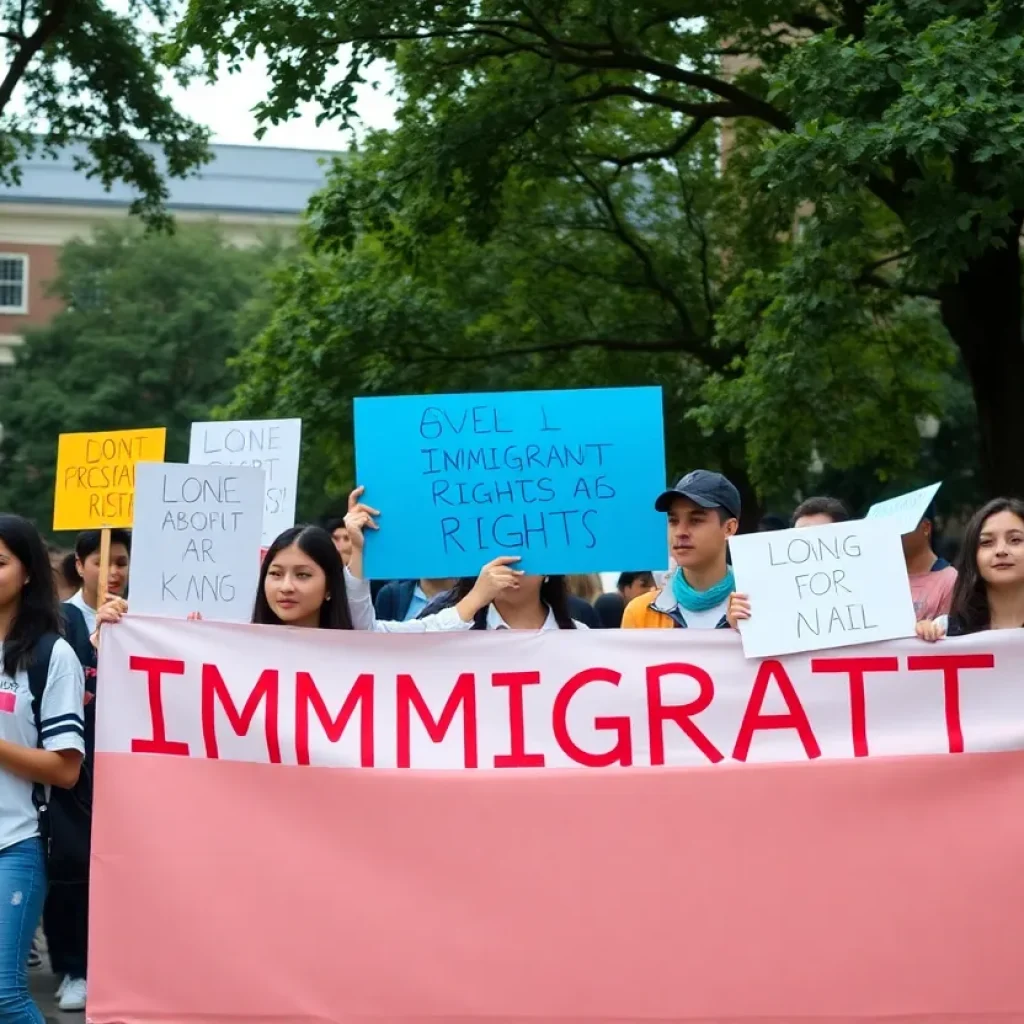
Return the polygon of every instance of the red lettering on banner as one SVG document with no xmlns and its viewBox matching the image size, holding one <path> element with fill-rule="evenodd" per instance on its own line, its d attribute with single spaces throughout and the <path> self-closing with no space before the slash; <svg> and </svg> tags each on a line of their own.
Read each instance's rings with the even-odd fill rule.
<svg viewBox="0 0 1024 1024">
<path fill-rule="evenodd" d="M 669 663 L 646 668 L 646 677 L 651 759 L 651 765 L 663 765 L 665 761 L 663 724 L 667 719 L 675 722 L 697 748 L 713 763 L 721 762 L 725 757 L 690 719 L 708 708 L 714 696 L 714 685 L 711 676 L 703 669 L 688 663 Z M 700 687 L 700 693 L 694 700 L 682 705 L 665 706 L 662 702 L 661 683 L 662 678 L 671 675 L 684 675 L 694 679 Z"/>
<path fill-rule="evenodd" d="M 527 753 L 525 749 L 525 732 L 523 688 L 529 685 L 540 685 L 540 672 L 524 672 L 498 673 L 492 674 L 492 687 L 508 687 L 509 701 L 510 754 L 498 754 L 494 756 L 494 768 L 539 767 L 545 766 L 545 756 L 541 753 Z"/>
<path fill-rule="evenodd" d="M 557 693 L 554 703 L 552 717 L 555 738 L 562 750 L 577 763 L 587 767 L 608 767 L 614 765 L 629 766 L 633 764 L 630 719 L 624 716 L 600 716 L 595 718 L 595 728 L 602 731 L 609 731 L 617 734 L 617 741 L 610 751 L 602 753 L 591 753 L 580 748 L 569 736 L 567 725 L 568 704 L 579 690 L 592 683 L 603 682 L 618 686 L 621 680 L 621 674 L 611 669 L 598 667 L 581 671 L 569 679 Z"/>
<path fill-rule="evenodd" d="M 846 673 L 849 678 L 852 736 L 855 757 L 867 757 L 869 753 L 866 723 L 865 673 L 870 672 L 895 672 L 899 670 L 899 660 L 895 657 L 852 657 L 848 658 L 817 658 L 812 660 L 811 669 L 813 673 Z"/>
<path fill-rule="evenodd" d="M 399 768 L 409 768 L 411 760 L 410 741 L 410 706 L 415 705 L 418 716 L 433 743 L 440 743 L 445 738 L 460 704 L 463 710 L 464 730 L 464 768 L 478 768 L 475 678 L 474 673 L 463 673 L 459 677 L 443 709 L 439 720 L 435 721 L 412 676 L 407 674 L 398 674 L 397 681 L 397 764 Z"/>
<path fill-rule="evenodd" d="M 133 753 L 150 753 L 183 756 L 190 756 L 190 749 L 186 742 L 167 740 L 162 694 L 161 680 L 163 675 L 184 675 L 185 666 L 183 661 L 178 660 L 137 656 L 129 656 L 129 667 L 131 671 L 139 671 L 147 673 L 149 706 L 151 719 L 152 739 L 132 739 L 130 748 Z"/>
<path fill-rule="evenodd" d="M 310 707 L 314 711 L 330 743 L 338 743 L 358 704 L 360 709 L 360 765 L 365 768 L 374 766 L 374 676 L 370 674 L 360 674 L 345 700 L 337 717 L 332 719 L 315 681 L 309 673 L 300 671 L 296 673 L 296 714 L 295 723 L 297 764 L 310 765 L 309 740 L 309 727 Z"/>
<path fill-rule="evenodd" d="M 219 759 L 219 751 L 216 731 L 215 708 L 214 699 L 218 699 L 232 729 L 239 736 L 247 735 L 260 703 L 265 700 L 265 732 L 269 761 L 275 764 L 282 763 L 278 733 L 278 710 L 279 672 L 275 669 L 265 669 L 250 693 L 240 714 L 217 667 L 210 664 L 202 664 L 202 727 L 207 759 Z"/>
<path fill-rule="evenodd" d="M 908 670 L 913 671 L 923 671 L 942 670 L 943 676 L 945 712 L 949 749 L 949 753 L 963 753 L 965 749 L 961 721 L 959 691 L 959 671 L 967 669 L 992 669 L 995 665 L 995 656 L 991 654 L 939 654 L 914 656 L 908 657 Z"/>
<path fill-rule="evenodd" d="M 775 660 L 767 660 L 760 665 L 740 728 L 732 756 L 734 760 L 743 761 L 747 760 L 754 732 L 761 730 L 772 730 L 795 729 L 810 759 L 821 757 L 821 751 L 793 684 L 781 663 Z M 762 710 L 770 678 L 774 678 L 788 708 L 788 714 L 762 714 Z"/>
</svg>

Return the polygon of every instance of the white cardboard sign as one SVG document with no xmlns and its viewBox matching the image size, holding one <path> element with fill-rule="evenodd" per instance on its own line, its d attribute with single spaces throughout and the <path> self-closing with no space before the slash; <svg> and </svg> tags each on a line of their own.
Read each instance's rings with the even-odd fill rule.
<svg viewBox="0 0 1024 1024">
<path fill-rule="evenodd" d="M 250 622 L 259 576 L 258 551 L 263 520 L 264 470 L 249 467 L 201 466 L 164 463 L 139 463 L 136 468 L 133 545 L 130 603 L 133 612 L 181 618 L 198 611 L 206 619 L 235 622 Z"/>
<path fill-rule="evenodd" d="M 915 531 L 929 506 L 942 486 L 941 482 L 888 500 L 877 503 L 868 510 L 866 518 L 871 519 L 886 517 L 896 518 L 901 536 Z"/>
<path fill-rule="evenodd" d="M 264 515 L 261 542 L 263 547 L 269 546 L 280 533 L 294 525 L 295 518 L 301 439 L 301 419 L 282 419 L 216 422 L 198 422 L 192 424 L 189 464 L 197 465 L 251 466 L 265 471 Z"/>
<path fill-rule="evenodd" d="M 732 537 L 730 541 L 737 591 L 750 597 L 751 618 L 741 625 L 744 654 L 751 659 L 854 645 L 915 635 L 916 620 L 900 537 L 894 519 L 883 518 Z"/>
</svg>

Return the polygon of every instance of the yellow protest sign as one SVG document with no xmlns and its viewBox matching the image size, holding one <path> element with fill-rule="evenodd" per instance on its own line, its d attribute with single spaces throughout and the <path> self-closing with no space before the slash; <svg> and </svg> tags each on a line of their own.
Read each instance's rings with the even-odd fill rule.
<svg viewBox="0 0 1024 1024">
<path fill-rule="evenodd" d="M 63 434 L 59 436 L 53 527 L 54 531 L 75 531 L 89 529 L 132 527 L 133 522 L 133 502 L 135 482 L 135 463 L 140 462 L 164 462 L 166 428 L 146 428 L 137 430 L 89 433 Z"/>
</svg>

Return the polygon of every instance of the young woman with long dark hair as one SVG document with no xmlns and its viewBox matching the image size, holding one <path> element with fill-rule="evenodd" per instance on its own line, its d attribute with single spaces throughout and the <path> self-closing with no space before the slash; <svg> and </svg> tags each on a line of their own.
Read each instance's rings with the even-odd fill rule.
<svg viewBox="0 0 1024 1024">
<path fill-rule="evenodd" d="M 73 787 L 77 781 L 84 752 L 84 676 L 77 655 L 63 639 L 52 572 L 46 549 L 36 528 L 20 516 L 0 515 L 0 756 L 0 1020 L 5 1024 L 42 1024 L 43 1019 L 30 997 L 27 985 L 27 960 L 46 892 L 45 850 L 40 835 L 40 806 L 45 800 L 45 786 Z M 29 675 L 38 647 L 48 638 L 53 641 L 44 686 L 36 708 Z"/>
<path fill-rule="evenodd" d="M 957 568 L 958 575 L 949 616 L 918 623 L 917 632 L 922 639 L 933 641 L 945 636 L 965 635 L 992 629 L 1024 628 L 1024 502 L 1015 498 L 1003 497 L 992 500 L 977 511 L 968 524 Z"/>
<path fill-rule="evenodd" d="M 316 525 L 295 526 L 281 533 L 267 550 L 262 562 L 252 618 L 254 624 L 384 632 L 456 631 L 472 628 L 474 617 L 499 594 L 518 587 L 522 574 L 510 566 L 515 558 L 498 558 L 484 567 L 479 576 L 458 600 L 436 614 L 405 622 L 376 621 L 368 582 L 362 579 L 363 528 L 375 528 L 373 518 L 377 511 L 359 503 L 360 488 L 350 496 L 348 517 L 353 544 L 348 567 L 344 564 L 330 533 Z M 112 597 L 98 612 L 99 623 L 117 622 L 129 610 L 126 600 Z"/>
<path fill-rule="evenodd" d="M 362 533 L 354 540 L 348 568 L 344 565 L 330 534 L 319 526 L 299 526 L 286 531 L 273 542 L 263 561 L 252 622 L 260 624 L 287 625 L 334 629 L 368 629 L 379 632 L 418 632 L 469 629 L 475 616 L 499 591 L 516 585 L 519 575 L 507 566 L 507 558 L 485 566 L 479 577 L 455 605 L 438 614 L 407 622 L 378 621 L 373 616 L 368 583 L 365 588 L 371 616 L 366 615 L 361 587 Z M 354 603 L 349 590 L 356 590 Z M 350 601 L 357 613 L 353 617 Z"/>
</svg>

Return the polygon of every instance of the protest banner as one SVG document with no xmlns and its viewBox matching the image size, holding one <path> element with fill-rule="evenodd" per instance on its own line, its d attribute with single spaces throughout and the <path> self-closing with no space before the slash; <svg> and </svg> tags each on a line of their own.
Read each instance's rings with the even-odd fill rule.
<svg viewBox="0 0 1024 1024">
<path fill-rule="evenodd" d="M 746 656 L 753 658 L 855 645 L 915 635 L 916 618 L 899 535 L 895 522 L 884 519 L 876 521 L 861 520 L 799 529 L 736 536 L 729 540 L 737 591 L 748 596 L 751 604 L 751 618 L 739 624 Z"/>
<path fill-rule="evenodd" d="M 476 575 L 482 565 L 501 555 L 521 555 L 520 568 L 532 573 L 572 573 L 660 566 L 666 557 L 665 519 L 653 511 L 653 502 L 665 485 L 661 388 L 627 388 L 362 398 L 354 400 L 357 481 L 366 488 L 365 501 L 382 511 L 380 532 L 367 536 L 366 573 L 372 578 L 435 578 Z"/>
<path fill-rule="evenodd" d="M 915 531 L 929 506 L 934 500 L 942 484 L 940 482 L 903 495 L 874 504 L 869 508 L 866 519 L 892 517 L 896 520 L 901 536 Z"/>
<path fill-rule="evenodd" d="M 163 462 L 166 434 L 165 427 L 135 430 L 91 433 L 62 434 L 59 438 L 54 505 L 53 530 L 58 531 L 75 531 L 110 528 L 130 528 L 133 521 L 133 499 L 135 484 L 135 467 L 138 462 Z"/>
<path fill-rule="evenodd" d="M 250 622 L 260 568 L 254 557 L 263 528 L 264 470 L 247 467 L 199 466 L 175 464 L 142 463 L 137 466 L 131 594 L 132 611 L 136 613 L 184 617 L 195 611 L 212 620 Z"/>
<path fill-rule="evenodd" d="M 723 631 L 566 632 L 403 636 L 129 619 L 103 634 L 92 855 L 89 1016 L 93 1024 L 217 1024 L 226 1019 L 290 1021 L 639 1021 L 830 1024 L 889 1020 L 1003 1024 L 1024 1012 L 1024 977 L 1019 970 L 1024 824 L 1016 810 L 1024 799 L 1024 644 L 1018 631 L 982 634 L 929 646 L 916 640 L 754 663 L 744 660 L 737 636 Z"/>
<path fill-rule="evenodd" d="M 261 543 L 268 547 L 278 535 L 295 524 L 301 440 L 301 419 L 293 419 L 209 422 L 192 423 L 189 464 L 196 465 L 246 466 L 261 469 L 265 472 L 265 493 Z"/>
</svg>

